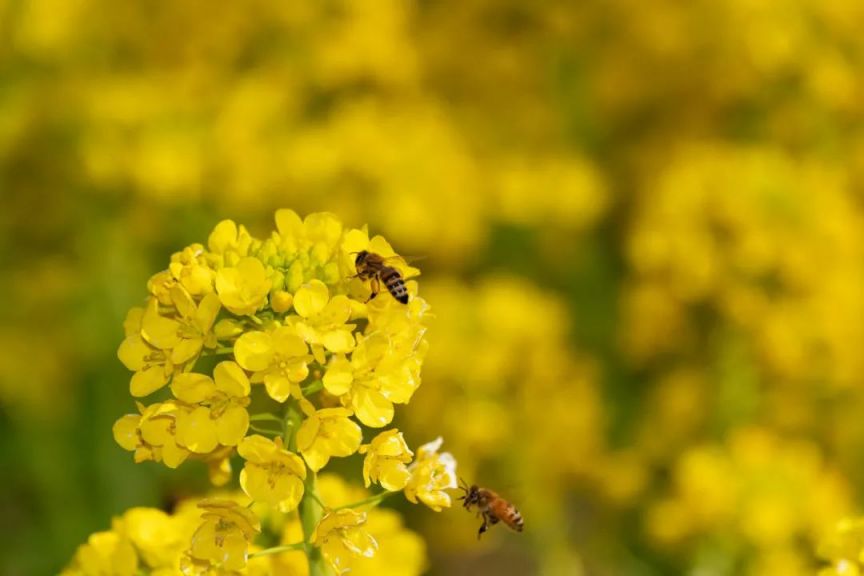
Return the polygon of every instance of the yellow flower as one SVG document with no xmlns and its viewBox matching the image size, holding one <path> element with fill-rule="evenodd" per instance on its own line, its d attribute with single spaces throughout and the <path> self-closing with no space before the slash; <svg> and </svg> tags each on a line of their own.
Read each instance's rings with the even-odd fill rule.
<svg viewBox="0 0 864 576">
<path fill-rule="evenodd" d="M 366 512 L 359 512 L 349 509 L 342 509 L 327 513 L 320 521 L 313 534 L 312 541 L 315 545 L 320 547 L 323 556 L 337 574 L 343 574 L 349 570 L 350 557 L 373 557 L 377 549 L 377 542 L 364 528 L 367 517 Z"/>
<path fill-rule="evenodd" d="M 419 385 L 419 368 L 420 358 L 416 357 L 414 347 L 397 345 L 397 341 L 379 331 L 368 337 L 358 336 L 358 343 L 351 356 L 350 363 L 340 356 L 335 356 L 323 378 L 324 385 L 331 394 L 344 395 L 343 402 L 349 404 L 360 421 L 367 426 L 378 428 L 386 425 L 392 421 L 394 414 L 393 403 L 407 403 Z"/>
<path fill-rule="evenodd" d="M 361 558 L 351 563 L 351 576 L 401 576 L 420 575 L 426 571 L 426 546 L 422 537 L 416 533 L 406 529 L 399 514 L 393 510 L 379 507 L 369 511 L 366 527 L 380 545 L 373 558 Z"/>
<path fill-rule="evenodd" d="M 238 338 L 234 346 L 234 353 L 238 363 L 246 370 L 253 372 L 251 382 L 264 382 L 269 396 L 279 402 L 283 402 L 291 395 L 293 386 L 302 381 L 308 376 L 308 348 L 292 327 L 280 326 L 266 332 L 258 331 L 247 332 Z"/>
<path fill-rule="evenodd" d="M 214 272 L 204 258 L 204 247 L 200 244 L 194 244 L 172 255 L 168 270 L 173 278 L 191 295 L 195 297 L 203 296 L 213 292 Z"/>
<path fill-rule="evenodd" d="M 310 469 L 316 472 L 325 466 L 331 457 L 345 457 L 355 453 L 358 449 L 362 441 L 362 433 L 360 427 L 350 419 L 351 411 L 344 408 L 325 408 L 317 411 L 309 402 L 304 400 L 300 404 L 307 417 L 302 423 L 297 433 L 297 446 Z"/>
<path fill-rule="evenodd" d="M 435 440 L 420 447 L 417 452 L 417 459 L 409 468 L 411 477 L 404 489 L 404 493 L 407 499 L 413 503 L 422 502 L 437 512 L 444 508 L 449 508 L 452 502 L 450 496 L 445 490 L 457 488 L 456 469 L 456 462 L 452 455 L 446 452 L 438 454 L 438 450 L 444 440 L 440 437 Z"/>
<path fill-rule="evenodd" d="M 176 309 L 179 317 L 175 319 L 159 313 L 159 302 L 152 298 L 148 302 L 141 320 L 141 334 L 149 344 L 161 350 L 170 351 L 172 364 L 181 364 L 197 355 L 206 341 L 212 345 L 216 338 L 209 333 L 219 311 L 219 300 L 210 293 L 202 299 L 200 304 L 196 305 L 194 301 L 182 287 L 176 285 L 170 290 L 171 302 Z"/>
<path fill-rule="evenodd" d="M 141 326 L 144 313 L 144 308 L 132 308 L 127 315 L 124 325 L 126 337 L 119 347 L 117 354 L 122 363 L 130 370 L 135 372 L 130 382 L 130 392 L 132 396 L 139 397 L 147 396 L 167 384 L 174 370 L 174 366 L 170 359 L 170 354 L 151 346 L 141 335 Z"/>
<path fill-rule="evenodd" d="M 79 547 L 72 564 L 63 574 L 73 574 L 77 576 L 135 576 L 138 572 L 139 561 L 132 543 L 129 539 L 112 531 L 93 533 L 88 539 L 87 543 Z"/>
<path fill-rule="evenodd" d="M 146 407 L 138 403 L 140 415 L 124 415 L 114 424 L 113 431 L 115 440 L 124 449 L 135 452 L 135 461 L 139 463 L 147 460 L 162 461 L 170 468 L 177 468 L 188 456 L 190 451 L 178 443 L 176 436 L 176 417 L 184 411 L 175 401 L 160 402 Z"/>
<path fill-rule="evenodd" d="M 126 322 L 127 336 L 118 351 L 118 356 L 127 368 L 136 371 L 130 384 L 130 392 L 137 397 L 146 396 L 164 386 L 170 378 L 175 366 L 182 365 L 198 356 L 203 346 L 215 347 L 216 339 L 211 330 L 220 308 L 218 298 L 212 294 L 205 295 L 197 304 L 182 286 L 175 284 L 168 290 L 171 304 L 176 310 L 177 317 L 164 316 L 159 311 L 160 302 L 152 297 L 143 312 L 130 313 Z"/>
<path fill-rule="evenodd" d="M 293 299 L 294 309 L 301 318 L 294 323 L 297 332 L 309 345 L 323 345 L 329 352 L 346 353 L 353 349 L 355 342 L 352 333 L 354 325 L 345 325 L 351 314 L 351 303 L 346 295 L 337 295 L 331 298 L 327 286 L 319 280 L 312 280 L 297 291 Z"/>
<path fill-rule="evenodd" d="M 183 373 L 176 376 L 171 385 L 171 390 L 176 398 L 190 406 L 189 410 L 180 412 L 176 424 L 178 441 L 192 452 L 203 454 L 210 453 L 220 444 L 224 446 L 234 446 L 244 437 L 249 425 L 249 416 L 245 407 L 249 404 L 250 381 L 242 369 L 236 362 L 224 361 L 215 366 L 213 379 L 204 374 L 192 373 Z"/>
<path fill-rule="evenodd" d="M 198 503 L 198 507 L 204 510 L 202 517 L 203 521 L 192 536 L 189 556 L 193 561 L 204 562 L 213 567 L 225 570 L 241 570 L 246 566 L 249 546 L 256 534 L 260 532 L 260 523 L 251 511 L 231 500 L 219 499 L 207 499 Z"/>
<path fill-rule="evenodd" d="M 329 284 L 335 283 L 340 277 L 338 264 L 332 261 L 338 253 L 339 241 L 342 235 L 342 223 L 331 213 L 312 213 L 302 220 L 293 210 L 281 209 L 276 211 L 275 218 L 277 231 L 274 235 L 279 251 L 290 258 L 301 258 L 294 261 L 300 267 L 294 267 L 286 278 L 288 291 L 295 292 L 306 279 L 304 274 L 300 274 L 302 267 L 315 272 L 314 276 Z"/>
<path fill-rule="evenodd" d="M 214 451 L 205 458 L 208 468 L 208 475 L 211 482 L 214 486 L 223 486 L 233 479 L 232 472 L 231 458 L 233 451 L 230 447 L 224 447 Z"/>
<path fill-rule="evenodd" d="M 374 576 L 417 576 L 423 572 L 426 565 L 426 551 L 423 539 L 416 533 L 405 528 L 399 514 L 392 509 L 373 507 L 367 511 L 367 518 L 365 529 L 379 544 L 378 549 L 373 557 L 344 557 L 346 568 L 350 568 L 352 575 Z M 363 500 L 369 496 L 369 492 L 357 485 L 349 484 L 339 476 L 325 473 L 318 476 L 316 483 L 318 494 L 323 503 L 329 507 L 334 508 Z M 298 540 L 297 536 L 287 542 Z"/>
<path fill-rule="evenodd" d="M 864 557 L 864 519 L 844 519 L 838 523 L 832 532 L 822 539 L 819 545 L 818 553 L 820 557 L 830 562 L 832 566 L 825 568 L 819 572 L 819 576 L 858 576 L 864 568 L 862 561 Z"/>
<path fill-rule="evenodd" d="M 306 467 L 298 456 L 283 448 L 281 438 L 277 438 L 275 442 L 259 435 L 252 435 L 244 439 L 238 446 L 238 454 L 247 461 L 240 475 L 240 483 L 242 488 L 253 500 L 277 507 L 283 512 L 289 512 L 296 509 L 304 493 L 303 481 L 306 477 Z"/>
<path fill-rule="evenodd" d="M 190 295 L 181 286 L 177 286 L 171 290 L 172 301 L 179 315 L 175 330 L 178 339 L 171 347 L 171 361 L 176 365 L 185 363 L 198 355 L 204 346 L 212 348 L 216 346 L 216 338 L 212 331 L 212 327 L 221 307 L 218 298 L 214 293 L 206 294 L 197 305 Z M 142 325 L 143 330 L 147 330 L 148 309 L 145 313 Z"/>
<path fill-rule="evenodd" d="M 172 306 L 170 292 L 171 288 L 177 284 L 177 280 L 173 276 L 170 270 L 163 270 L 150 277 L 147 282 L 147 288 L 149 293 L 161 304 L 165 306 Z"/>
<path fill-rule="evenodd" d="M 369 487 L 372 482 L 377 482 L 388 491 L 397 491 L 403 489 L 411 476 L 406 465 L 412 461 L 413 454 L 407 445 L 401 432 L 395 429 L 382 432 L 375 437 L 370 444 L 362 445 L 359 450 L 361 454 L 367 454 L 364 460 L 363 473 L 365 486 Z"/>
<path fill-rule="evenodd" d="M 231 220 L 226 219 L 220 222 L 215 226 L 208 239 L 208 247 L 211 252 L 222 257 L 224 265 L 234 265 L 243 257 L 248 255 L 253 239 L 244 226 L 239 226 Z"/>
<path fill-rule="evenodd" d="M 240 316 L 253 314 L 267 303 L 267 298 L 272 282 L 267 271 L 261 261 L 253 257 L 243 257 L 234 266 L 222 268 L 217 271 L 215 282 L 220 301 L 229 311 Z"/>
<path fill-rule="evenodd" d="M 127 536 L 137 551 L 144 564 L 151 568 L 174 568 L 177 559 L 191 536 L 191 530 L 187 530 L 181 518 L 171 516 L 159 509 L 139 507 L 131 509 L 125 512 L 121 520 L 115 523 L 115 530 Z"/>
</svg>

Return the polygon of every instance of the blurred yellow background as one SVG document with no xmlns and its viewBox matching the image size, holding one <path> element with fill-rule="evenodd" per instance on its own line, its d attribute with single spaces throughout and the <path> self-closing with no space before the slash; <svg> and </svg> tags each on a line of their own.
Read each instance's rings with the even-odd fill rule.
<svg viewBox="0 0 864 576">
<path fill-rule="evenodd" d="M 0 0 L 0 361 L 0 574 L 56 574 L 88 535 L 131 506 L 164 506 L 207 488 L 206 469 L 190 464 L 175 472 L 151 463 L 137 466 L 112 438 L 111 425 L 130 405 L 127 372 L 116 358 L 125 310 L 142 302 L 147 277 L 166 266 L 169 254 L 205 237 L 220 219 L 230 217 L 259 233 L 270 229 L 275 208 L 335 212 L 345 224 L 384 234 L 401 254 L 422 256 L 420 290 L 434 311 L 423 385 L 396 421 L 414 446 L 441 430 L 466 479 L 496 488 L 520 506 L 527 525 L 521 536 L 495 528 L 478 544 L 475 517 L 456 509 L 437 514 L 405 509 L 407 524 L 427 538 L 430 574 L 657 575 L 813 575 L 818 541 L 842 518 L 859 514 L 864 481 L 864 145 L 864 4 L 857 0 L 611 0 L 607 2 L 435 0 L 205 2 L 201 0 Z"/>
</svg>

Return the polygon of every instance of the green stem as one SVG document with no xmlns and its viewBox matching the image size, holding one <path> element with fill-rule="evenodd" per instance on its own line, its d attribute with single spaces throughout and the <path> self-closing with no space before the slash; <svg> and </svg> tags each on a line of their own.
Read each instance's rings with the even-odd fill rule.
<svg viewBox="0 0 864 576">
<path fill-rule="evenodd" d="M 248 558 L 252 558 L 276 554 L 292 551 L 303 550 L 307 547 L 305 542 L 298 542 L 290 544 L 278 546 L 269 548 L 250 554 Z"/>
<path fill-rule="evenodd" d="M 283 422 L 283 418 L 281 418 L 271 413 L 258 413 L 250 416 L 249 421 L 273 421 L 281 423 Z"/>
<path fill-rule="evenodd" d="M 309 469 L 304 484 L 304 495 L 300 503 L 298 511 L 302 526 L 309 569 L 309 576 L 327 576 L 331 574 L 322 555 L 319 547 L 312 545 L 312 536 L 323 514 L 324 508 L 316 491 L 316 474 Z M 290 451 L 297 452 L 296 439 L 296 432 L 302 420 L 302 416 L 296 404 L 292 401 L 288 407 L 285 420 L 284 442 Z"/>
<path fill-rule="evenodd" d="M 250 423 L 249 428 L 250 429 L 256 432 L 272 436 L 278 436 L 284 433 L 282 430 L 271 429 L 257 426 Z"/>
<path fill-rule="evenodd" d="M 311 498 L 323 509 L 321 510 L 326 510 L 328 509 L 326 505 L 321 501 L 317 494 L 313 491 L 308 493 Z"/>
<path fill-rule="evenodd" d="M 259 326 L 263 325 L 263 321 L 255 315 L 251 314 L 246 317 L 253 322 L 255 324 Z"/>
<path fill-rule="evenodd" d="M 323 389 L 324 387 L 322 380 L 316 380 L 307 386 L 301 389 L 303 395 L 307 396 Z"/>
<path fill-rule="evenodd" d="M 316 493 L 316 473 L 309 471 L 305 482 L 304 496 L 300 504 L 299 510 L 304 536 L 304 541 L 311 545 L 306 549 L 309 566 L 309 576 L 326 576 L 330 574 L 319 547 L 312 545 L 312 536 L 323 514 L 323 508 Z"/>
<path fill-rule="evenodd" d="M 297 453 L 296 433 L 302 420 L 302 416 L 294 401 L 290 399 L 285 418 L 283 421 L 283 426 L 284 430 L 283 437 L 284 444 L 290 452 Z"/>
<path fill-rule="evenodd" d="M 333 511 L 345 509 L 349 509 L 358 508 L 366 506 L 375 506 L 388 497 L 397 492 L 386 491 L 353 503 L 334 508 Z"/>
</svg>

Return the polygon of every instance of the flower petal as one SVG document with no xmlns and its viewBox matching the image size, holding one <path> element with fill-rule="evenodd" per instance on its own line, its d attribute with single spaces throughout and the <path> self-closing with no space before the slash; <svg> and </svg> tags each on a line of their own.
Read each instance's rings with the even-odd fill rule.
<svg viewBox="0 0 864 576">
<path fill-rule="evenodd" d="M 316 279 L 305 284 L 295 293 L 293 305 L 296 312 L 304 318 L 308 318 L 323 310 L 329 299 L 329 291 L 326 285 L 321 281 Z"/>
<path fill-rule="evenodd" d="M 266 369 L 272 361 L 275 352 L 274 352 L 270 335 L 266 333 L 258 331 L 253 331 L 244 334 L 238 338 L 234 345 L 234 354 L 238 364 L 247 370 L 254 371 L 260 371 Z"/>
<path fill-rule="evenodd" d="M 223 361 L 216 365 L 214 369 L 214 377 L 216 389 L 236 398 L 244 397 L 250 395 L 250 384 L 248 376 L 238 364 L 232 361 Z"/>
<path fill-rule="evenodd" d="M 392 421 L 394 414 L 393 404 L 388 400 L 378 391 L 365 387 L 358 387 L 352 392 L 351 399 L 351 405 L 358 419 L 364 424 L 373 428 L 378 428 L 387 425 Z"/>
<path fill-rule="evenodd" d="M 143 397 L 148 395 L 163 387 L 168 381 L 168 377 L 163 366 L 156 365 L 136 373 L 132 377 L 130 383 L 130 394 L 135 397 Z"/>
<path fill-rule="evenodd" d="M 175 376 L 171 385 L 171 391 L 177 399 L 190 404 L 197 404 L 204 401 L 214 394 L 216 387 L 212 379 L 205 374 L 191 373 L 182 373 Z"/>
<path fill-rule="evenodd" d="M 217 438 L 220 444 L 227 446 L 235 446 L 243 439 L 249 427 L 249 415 L 245 408 L 238 406 L 231 406 L 216 420 L 217 432 Z"/>
</svg>

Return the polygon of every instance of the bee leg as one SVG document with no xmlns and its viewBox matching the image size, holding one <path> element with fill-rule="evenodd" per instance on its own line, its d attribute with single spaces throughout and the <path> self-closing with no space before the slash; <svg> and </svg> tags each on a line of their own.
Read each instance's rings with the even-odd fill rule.
<svg viewBox="0 0 864 576">
<path fill-rule="evenodd" d="M 380 284 L 377 278 L 373 278 L 371 282 L 371 295 L 367 298 L 366 303 L 370 302 L 372 300 L 379 294 L 380 290 Z"/>
<path fill-rule="evenodd" d="M 487 531 L 488 529 L 488 522 L 487 515 L 484 513 L 482 514 L 483 518 L 483 522 L 480 527 L 478 531 L 478 540 L 480 540 L 483 533 Z"/>
</svg>

